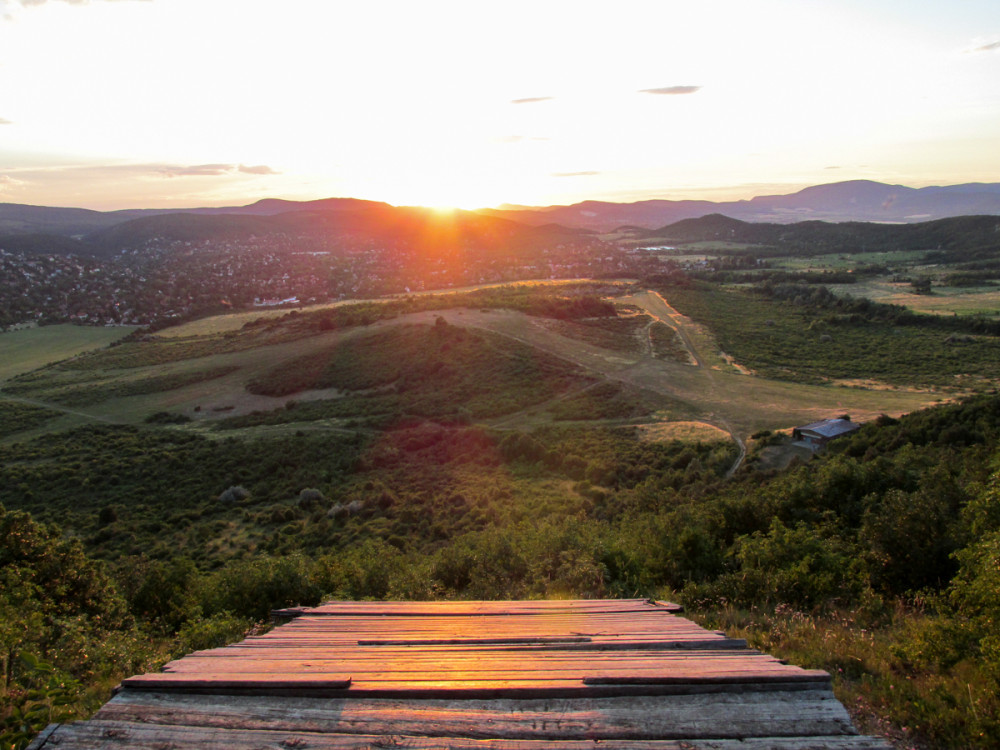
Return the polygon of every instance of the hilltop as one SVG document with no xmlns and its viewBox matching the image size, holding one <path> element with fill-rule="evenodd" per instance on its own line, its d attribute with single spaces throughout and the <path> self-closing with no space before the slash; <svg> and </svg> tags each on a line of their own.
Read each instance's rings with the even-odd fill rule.
<svg viewBox="0 0 1000 750">
<path fill-rule="evenodd" d="M 955 216 L 1000 214 L 1000 183 L 975 183 L 917 188 L 859 180 L 807 187 L 791 194 L 758 196 L 747 200 L 716 202 L 704 200 L 646 200 L 624 203 L 590 200 L 566 206 L 510 206 L 473 212 L 484 217 L 500 217 L 530 226 L 557 224 L 570 228 L 609 231 L 621 226 L 637 226 L 647 229 L 717 213 L 748 222 L 791 223 L 809 220 L 914 223 Z M 136 219 L 181 214 L 208 216 L 274 217 L 287 214 L 379 216 L 396 207 L 385 203 L 348 198 L 329 198 L 309 201 L 265 199 L 241 206 L 117 210 L 104 212 L 75 208 L 47 207 L 0 203 L 0 237 L 22 234 L 46 234 L 89 239 L 100 253 L 100 232 Z"/>
</svg>

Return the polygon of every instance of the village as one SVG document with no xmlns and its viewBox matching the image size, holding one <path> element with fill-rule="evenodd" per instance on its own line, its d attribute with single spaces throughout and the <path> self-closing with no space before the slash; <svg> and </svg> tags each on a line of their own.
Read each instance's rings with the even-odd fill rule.
<svg viewBox="0 0 1000 750">
<path fill-rule="evenodd" d="M 208 239 L 197 241 L 158 241 L 123 250 L 109 259 L 74 255 L 11 253 L 0 247 L 0 329 L 60 323 L 103 326 L 148 325 L 156 327 L 209 314 L 261 306 L 296 305 L 536 278 L 610 277 L 655 271 L 661 263 L 654 254 L 630 253 L 594 238 L 559 243 L 526 253 L 516 249 L 498 254 L 471 248 L 430 257 L 403 243 L 379 242 L 369 238 L 326 238 L 272 235 L 247 239 Z"/>
</svg>

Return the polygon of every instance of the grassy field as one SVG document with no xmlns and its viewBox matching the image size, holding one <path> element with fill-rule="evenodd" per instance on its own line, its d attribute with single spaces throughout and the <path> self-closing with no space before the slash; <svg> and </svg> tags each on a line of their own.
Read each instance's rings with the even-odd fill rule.
<svg viewBox="0 0 1000 750">
<path fill-rule="evenodd" d="M 134 329 L 130 327 L 92 327 L 68 325 L 56 325 L 21 330 L 0 334 L 0 383 L 15 376 L 88 351 L 106 346 L 126 336 Z"/>
<path fill-rule="evenodd" d="M 900 305 L 919 312 L 944 315 L 974 315 L 991 317 L 1000 315 L 1000 287 L 986 283 L 976 286 L 950 287 L 940 283 L 952 271 L 948 266 L 928 265 L 923 262 L 926 250 L 850 254 L 833 254 L 808 257 L 769 259 L 769 266 L 775 270 L 807 272 L 844 271 L 865 266 L 882 266 L 890 269 L 891 273 L 875 276 L 862 276 L 855 284 L 831 284 L 827 287 L 839 295 L 865 298 L 882 303 Z M 907 279 L 923 275 L 932 279 L 932 295 L 914 295 L 912 286 Z"/>
<path fill-rule="evenodd" d="M 420 291 L 405 295 L 395 295 L 383 298 L 359 300 L 353 299 L 294 308 L 263 308 L 242 312 L 213 316 L 166 328 L 158 332 L 158 336 L 169 338 L 180 338 L 210 336 L 239 330 L 252 321 L 277 319 L 286 315 L 293 309 L 303 312 L 311 312 L 345 306 L 372 303 L 383 303 L 392 301 L 401 297 L 421 297 L 446 294 L 452 295 L 500 287 L 550 286 L 555 287 L 591 283 L 589 279 L 541 279 L 476 285 L 449 289 Z M 620 283 L 628 283 L 627 279 Z"/>
<path fill-rule="evenodd" d="M 1000 288 L 993 286 L 984 286 L 957 288 L 933 286 L 933 294 L 927 295 L 914 294 L 909 284 L 877 279 L 851 285 L 830 285 L 829 288 L 836 293 L 866 298 L 879 302 L 904 306 L 919 312 L 943 315 L 974 315 L 990 317 L 1000 315 Z"/>
<path fill-rule="evenodd" d="M 631 341 L 637 318 L 625 318 L 621 323 L 627 330 L 596 328 L 587 336 L 567 335 L 566 326 L 587 329 L 579 324 L 550 325 L 546 320 L 508 310 L 457 308 L 412 313 L 388 320 L 329 331 L 312 330 L 285 336 L 281 324 L 271 332 L 259 327 L 227 335 L 224 331 L 234 324 L 234 316 L 221 316 L 181 327 L 187 336 L 132 347 L 181 347 L 192 356 L 182 359 L 135 358 L 124 345 L 101 356 L 104 368 L 58 367 L 23 377 L 11 384 L 22 397 L 59 407 L 45 429 L 71 428 L 89 420 L 138 424 L 159 411 L 183 416 L 192 422 L 172 429 L 200 431 L 228 419 L 241 430 L 345 430 L 380 424 L 414 400 L 394 392 L 352 395 L 318 381 L 314 388 L 281 394 L 249 393 L 247 384 L 265 375 L 346 346 L 359 337 L 414 324 L 433 324 L 439 317 L 456 327 L 489 331 L 577 366 L 596 382 L 606 381 L 626 390 L 611 400 L 622 405 L 629 418 L 649 419 L 654 411 L 663 411 L 667 420 L 700 421 L 745 437 L 757 430 L 786 428 L 845 411 L 864 421 L 885 413 L 896 415 L 912 411 L 948 396 L 914 389 L 874 390 L 870 388 L 783 382 L 741 373 L 739 364 L 728 363 L 708 328 L 678 313 L 653 294 L 625 298 L 678 332 L 678 339 L 699 362 L 651 356 L 648 350 L 606 341 L 607 333 Z M 545 401 L 482 411 L 503 418 L 503 429 L 538 426 L 555 420 L 608 419 L 608 410 L 584 395 L 561 403 L 564 397 L 554 390 Z M 653 394 L 661 403 L 634 397 L 637 391 Z M 70 329 L 67 333 L 97 331 L 105 333 L 105 329 Z"/>
<path fill-rule="evenodd" d="M 867 265 L 895 267 L 905 266 L 910 267 L 921 262 L 927 254 L 925 250 L 908 250 L 904 251 L 880 252 L 846 254 L 832 254 L 804 257 L 794 257 L 771 259 L 770 266 L 775 269 L 801 271 L 842 271 Z"/>
</svg>

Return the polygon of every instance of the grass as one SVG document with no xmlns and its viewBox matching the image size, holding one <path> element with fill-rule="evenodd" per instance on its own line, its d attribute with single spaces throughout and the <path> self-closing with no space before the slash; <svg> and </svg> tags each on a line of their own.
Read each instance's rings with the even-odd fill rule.
<svg viewBox="0 0 1000 750">
<path fill-rule="evenodd" d="M 649 318 L 643 315 L 630 317 L 604 318 L 579 321 L 546 320 L 546 324 L 553 330 L 565 337 L 578 340 L 607 350 L 629 354 L 640 354 L 645 350 L 643 329 L 649 322 Z"/>
<path fill-rule="evenodd" d="M 800 271 L 813 270 L 817 271 L 836 270 L 841 271 L 868 265 L 895 266 L 919 264 L 927 254 L 924 250 L 859 253 L 849 255 L 837 253 L 815 256 L 778 258 L 770 259 L 770 268 Z"/>
<path fill-rule="evenodd" d="M 784 605 L 769 609 L 741 610 L 730 605 L 715 607 L 710 613 L 688 609 L 688 615 L 704 626 L 724 629 L 732 637 L 745 637 L 750 645 L 802 667 L 824 669 L 832 674 L 835 695 L 847 707 L 860 731 L 885 735 L 898 747 L 990 747 L 1000 736 L 1000 728 L 996 721 L 1000 706 L 993 681 L 975 664 L 962 661 L 949 668 L 917 669 L 907 656 L 912 649 L 911 639 L 929 624 L 931 619 L 918 608 L 899 604 L 888 611 L 866 612 L 864 608 L 816 614 L 804 613 Z M 894 725 L 878 717 L 892 716 Z"/>
<path fill-rule="evenodd" d="M 68 325 L 55 325 L 20 330 L 0 334 L 0 382 L 55 362 L 79 355 L 85 352 L 104 347 L 126 336 L 132 331 L 133 327 L 92 327 Z"/>
<path fill-rule="evenodd" d="M 668 358 L 684 363 L 691 363 L 690 354 L 684 344 L 676 330 L 668 325 L 656 320 L 651 326 L 649 334 L 654 356 L 660 358 Z"/>
<path fill-rule="evenodd" d="M 604 381 L 549 406 L 548 410 L 556 420 L 632 419 L 638 417 L 649 416 L 655 412 L 677 407 L 676 403 L 655 394 L 624 387 L 620 382 Z"/>
<path fill-rule="evenodd" d="M 451 305 L 455 305 L 455 297 L 477 291 L 506 288 L 532 288 L 551 287 L 556 290 L 563 287 L 593 284 L 589 279 L 563 279 L 549 280 L 543 279 L 484 284 L 441 290 L 420 291 L 404 295 L 362 300 L 353 299 L 294 308 L 303 314 L 317 312 L 347 306 L 397 302 L 404 297 L 418 298 L 439 296 L 449 299 Z M 290 308 L 262 308 L 249 311 L 212 316 L 170 327 L 159 331 L 157 335 L 164 338 L 184 338 L 216 335 L 240 330 L 248 323 L 260 320 L 276 320 L 289 314 Z"/>
<path fill-rule="evenodd" d="M 641 440 L 652 442 L 667 442 L 673 440 L 688 442 L 701 442 L 724 441 L 729 439 L 728 433 L 713 425 L 704 422 L 690 421 L 671 421 L 637 426 L 637 431 Z"/>
<path fill-rule="evenodd" d="M 367 429 L 391 423 L 398 415 L 418 413 L 455 417 L 455 402 L 445 395 L 435 396 L 432 379 L 409 393 L 353 394 L 322 390 L 274 396 L 247 393 L 245 384 L 276 368 L 294 369 L 294 361 L 321 355 L 340 342 L 413 323 L 433 323 L 438 315 L 471 332 L 486 329 L 523 344 L 525 352 L 542 352 L 585 367 L 588 379 L 608 377 L 650 393 L 670 404 L 669 415 L 688 420 L 711 414 L 745 436 L 757 430 L 784 428 L 847 412 L 864 421 L 884 413 L 898 415 L 931 403 L 934 395 L 903 390 L 879 391 L 800 384 L 739 375 L 720 360 L 717 344 L 704 326 L 678 316 L 706 366 L 698 368 L 670 359 L 624 359 L 621 354 L 556 334 L 535 317 L 514 312 L 459 309 L 415 313 L 371 326 L 358 326 L 321 332 L 312 328 L 287 335 L 261 325 L 229 336 L 225 334 L 124 344 L 102 352 L 93 358 L 93 367 L 78 368 L 79 360 L 29 376 L 39 386 L 72 388 L 82 400 L 88 389 L 105 399 L 96 409 L 77 406 L 87 413 L 56 415 L 44 428 L 58 431 L 97 419 L 140 425 L 149 415 L 162 411 L 189 416 L 193 422 L 178 429 L 218 436 L 277 429 L 338 431 Z M 561 391 L 547 387 L 526 399 L 524 394 L 500 404 L 495 385 L 477 400 L 464 397 L 468 416 L 478 419 L 501 414 L 511 415 L 506 427 L 548 422 L 554 415 L 546 411 L 532 417 L 524 408 L 529 402 L 544 410 Z M 174 346 L 201 356 L 172 362 Z M 103 370 L 95 367 L 100 361 L 130 366 L 123 370 Z M 168 350 L 166 366 L 154 364 L 162 358 L 152 353 L 162 346 Z M 587 403 L 565 404 L 587 419 Z M 656 295 L 637 295 L 647 302 L 657 302 Z M 664 408 L 649 402 L 644 408 L 654 412 Z M 668 312 L 658 308 L 651 313 L 667 319 Z M 293 410 L 284 408 L 290 397 L 297 403 Z M 147 351 L 128 352 L 133 346 L 150 347 Z M 613 402 L 632 411 L 635 404 L 621 402 Z M 208 429 L 219 422 L 224 433 Z M 305 324 L 307 315 L 291 318 Z M 221 376 L 206 380 L 204 372 Z M 543 386 L 552 379 L 538 378 Z"/>
<path fill-rule="evenodd" d="M 53 417 L 53 412 L 46 408 L 5 400 L 0 400 L 0 439 L 17 433 L 43 425 Z"/>
<path fill-rule="evenodd" d="M 440 318 L 437 325 L 399 325 L 352 338 L 335 346 L 281 365 L 260 376 L 248 385 L 249 392 L 273 396 L 287 396 L 303 390 L 333 388 L 356 392 L 374 389 L 388 389 L 399 396 L 400 406 L 408 413 L 426 416 L 453 415 L 460 407 L 476 418 L 498 416 L 553 397 L 583 379 L 576 369 L 529 346 L 497 335 L 450 325 Z"/>
<path fill-rule="evenodd" d="M 954 390 L 977 387 L 1000 380 L 1000 339 L 992 336 L 972 336 L 968 342 L 948 344 L 949 331 L 933 326 L 933 319 L 922 325 L 899 325 L 877 320 L 840 320 L 834 312 L 762 297 L 748 291 L 706 287 L 698 289 L 671 289 L 670 300 L 680 311 L 709 326 L 723 348 L 739 362 L 763 377 L 816 383 L 855 379 L 870 379 L 901 386 L 937 387 Z"/>
<path fill-rule="evenodd" d="M 87 382 L 79 384 L 61 382 L 55 377 L 37 377 L 11 383 L 7 388 L 7 392 L 67 406 L 84 406 L 124 397 L 161 393 L 178 389 L 201 382 L 226 376 L 238 370 L 238 366 L 225 366 L 212 369 L 128 377 Z M 45 371 L 42 375 L 50 375 L 52 371 Z"/>
</svg>

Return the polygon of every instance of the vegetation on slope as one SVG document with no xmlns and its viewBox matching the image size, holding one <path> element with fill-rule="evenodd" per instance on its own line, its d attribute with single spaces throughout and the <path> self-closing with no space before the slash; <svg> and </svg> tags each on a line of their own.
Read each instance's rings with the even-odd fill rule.
<svg viewBox="0 0 1000 750">
<path fill-rule="evenodd" d="M 507 413 L 550 398 L 584 379 L 584 375 L 573 366 L 509 338 L 450 325 L 440 316 L 435 325 L 402 325 L 351 338 L 330 349 L 283 364 L 247 385 L 251 393 L 281 397 L 309 389 L 337 388 L 351 392 L 386 388 L 399 395 L 402 407 L 410 414 L 435 415 L 455 410 L 459 404 L 471 416 L 481 418 Z"/>
<path fill-rule="evenodd" d="M 749 470 L 729 484 L 720 479 L 734 456 L 729 444 L 640 443 L 632 429 L 545 428 L 529 434 L 423 423 L 386 431 L 365 439 L 302 435 L 280 440 L 214 441 L 164 430 L 104 427 L 4 448 L 0 457 L 9 508 L 23 508 L 42 518 L 59 518 L 91 555 L 108 558 L 118 575 L 102 580 L 141 632 L 160 638 L 263 617 L 271 607 L 314 602 L 325 596 L 360 598 L 595 596 L 678 595 L 694 612 L 747 632 L 754 642 L 798 662 L 832 670 L 842 699 L 894 721 L 895 731 L 944 747 L 989 746 L 1000 738 L 997 692 L 1000 669 L 992 624 L 1000 614 L 995 577 L 1000 518 L 995 459 L 1000 445 L 1000 396 L 983 397 L 869 425 L 822 458 L 775 476 Z M 8 647 L 11 658 L 28 651 L 51 663 L 65 653 L 58 641 L 32 640 L 19 629 Z M 25 601 L 50 595 L 42 588 L 19 588 L 13 611 L 29 611 Z M 156 655 L 135 644 L 138 660 Z M 73 630 L 87 643 L 98 634 Z"/>
<path fill-rule="evenodd" d="M 822 287 L 792 285 L 731 289 L 703 283 L 692 288 L 672 287 L 663 292 L 676 309 L 711 328 L 723 350 L 760 376 L 813 383 L 835 380 L 876 380 L 901 386 L 937 386 L 951 388 L 974 388 L 1000 379 L 1000 337 L 996 324 L 967 317 L 955 318 L 917 314 L 895 306 L 881 305 L 864 299 L 837 298 Z"/>
<path fill-rule="evenodd" d="M 339 345 L 263 374 L 253 387 L 284 397 L 305 388 L 338 388 L 349 395 L 325 402 L 291 402 L 278 412 L 233 418 L 230 427 L 339 415 L 356 420 L 333 428 L 204 434 L 168 426 L 97 426 L 0 446 L 0 486 L 5 488 L 0 530 L 15 536 L 0 547 L 5 665 L 3 741 L 22 743 L 33 726 L 90 710 L 118 672 L 145 669 L 169 654 L 236 635 L 277 607 L 337 598 L 499 598 L 644 595 L 681 599 L 694 615 L 746 633 L 753 643 L 804 665 L 829 669 L 844 702 L 885 722 L 880 729 L 939 747 L 990 747 L 1000 742 L 1000 651 L 993 631 L 1000 612 L 996 575 L 1000 541 L 1000 397 L 992 393 L 896 419 L 884 417 L 832 446 L 828 454 L 779 474 L 747 466 L 732 481 L 723 478 L 737 455 L 732 442 L 648 442 L 622 418 L 649 415 L 663 400 L 610 380 L 593 383 L 566 363 L 510 340 L 453 326 L 442 324 L 381 327 L 338 334 Z M 875 365 L 861 340 L 893 330 L 916 331 L 907 344 L 878 353 L 889 363 L 885 381 L 945 383 L 940 364 L 920 363 L 921 346 L 956 331 L 865 302 L 842 303 L 821 291 L 703 289 L 668 289 L 669 302 L 711 326 L 725 349 L 753 368 L 799 379 L 843 378 Z M 347 322 L 372 322 L 393 308 L 373 306 L 266 321 L 207 340 L 249 347 L 268 340 L 320 335 Z M 496 299 L 565 316 L 598 338 L 619 324 L 601 315 L 602 301 L 549 300 L 505 289 Z M 512 412 L 534 402 L 559 421 L 536 429 L 474 425 L 474 418 Z M 156 339 L 107 350 L 104 362 L 126 367 L 160 361 Z M 821 328 L 832 340 L 769 352 L 767 336 Z M 958 371 L 984 380 L 997 376 L 986 358 L 969 356 Z M 75 575 L 87 575 L 91 593 L 80 601 L 65 590 Z M 98 362 L 70 372 L 112 382 Z M 827 355 L 839 334 L 858 345 Z M 668 351 L 670 335 L 657 328 L 653 347 Z M 32 425 L 39 413 L 29 410 L 16 418 Z M 45 372 L 22 381 L 53 384 Z M 203 343 L 178 341 L 190 353 Z"/>
</svg>

